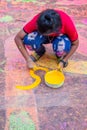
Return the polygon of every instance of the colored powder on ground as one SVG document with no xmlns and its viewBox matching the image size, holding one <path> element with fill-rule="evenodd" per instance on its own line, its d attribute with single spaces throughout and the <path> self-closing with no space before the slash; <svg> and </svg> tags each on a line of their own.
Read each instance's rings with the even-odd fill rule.
<svg viewBox="0 0 87 130">
<path fill-rule="evenodd" d="M 13 112 L 10 116 L 9 123 L 9 130 L 35 130 L 35 126 L 33 121 L 28 113 L 24 111 L 22 111 L 18 113 L 17 112 Z"/>
<path fill-rule="evenodd" d="M 1 19 L 0 17 L 0 22 L 9 22 L 13 21 L 13 20 L 12 16 L 8 15 L 3 16 Z"/>
</svg>

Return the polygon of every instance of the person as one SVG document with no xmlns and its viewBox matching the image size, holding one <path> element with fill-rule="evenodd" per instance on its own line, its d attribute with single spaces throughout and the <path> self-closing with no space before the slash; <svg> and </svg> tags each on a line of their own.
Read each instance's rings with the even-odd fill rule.
<svg viewBox="0 0 87 130">
<path fill-rule="evenodd" d="M 25 59 L 27 64 L 29 68 L 33 68 L 35 64 L 36 61 L 40 59 L 39 58 L 43 56 L 46 51 L 45 47 L 47 47 L 43 45 L 50 43 L 52 45 L 53 51 L 56 56 L 58 59 L 58 63 L 62 69 L 68 65 L 68 60 L 75 52 L 79 44 L 78 34 L 75 26 L 69 15 L 62 11 L 63 10 L 51 9 L 47 9 L 43 11 L 34 16 L 29 22 L 24 25 L 23 29 L 20 30 L 15 37 L 15 42 L 19 50 L 22 54 Z M 29 54 L 27 48 L 30 50 L 32 50 L 34 52 L 33 54 Z"/>
</svg>

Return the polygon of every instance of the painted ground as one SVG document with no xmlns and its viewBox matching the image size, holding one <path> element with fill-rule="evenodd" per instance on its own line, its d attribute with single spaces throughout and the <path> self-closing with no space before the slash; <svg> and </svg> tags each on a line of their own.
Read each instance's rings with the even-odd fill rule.
<svg viewBox="0 0 87 130">
<path fill-rule="evenodd" d="M 47 0 L 43 1 L 39 0 L 0 0 L 0 130 L 87 130 L 87 0 L 61 0 L 61 2 L 58 0 Z M 23 26 L 27 22 L 36 14 L 46 8 L 55 8 L 61 9 L 68 13 L 72 18 L 77 28 L 79 34 L 79 38 L 80 44 L 75 54 L 71 57 L 69 61 L 69 66 L 64 70 L 65 78 L 64 86 L 58 89 L 53 89 L 49 88 L 45 85 L 44 78 L 43 79 L 45 73 L 40 70 L 36 73 L 41 77 L 42 81 L 36 88 L 29 90 L 21 90 L 16 88 L 17 85 L 30 85 L 34 81 L 31 77 L 28 69 L 27 68 L 24 60 L 17 48 L 14 42 L 14 38 L 16 34 Z M 50 46 L 48 46 L 47 50 L 47 54 L 37 63 L 40 65 L 55 68 L 56 64 L 56 60 L 52 53 Z M 49 53 L 51 56 L 50 58 Z"/>
</svg>

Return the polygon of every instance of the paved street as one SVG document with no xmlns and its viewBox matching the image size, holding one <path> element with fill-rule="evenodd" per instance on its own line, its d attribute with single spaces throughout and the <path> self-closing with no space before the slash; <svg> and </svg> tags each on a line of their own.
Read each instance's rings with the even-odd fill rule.
<svg viewBox="0 0 87 130">
<path fill-rule="evenodd" d="M 87 1 L 85 0 L 45 0 L 44 1 L 38 0 L 0 0 L 0 130 L 87 130 Z M 68 68 L 64 69 L 65 81 L 62 87 L 57 89 L 50 88 L 45 84 L 44 79 L 45 72 L 39 69 L 36 73 L 41 79 L 41 83 L 33 89 L 27 90 L 16 89 L 17 85 L 23 86 L 27 86 L 33 83 L 34 79 L 32 78 L 24 60 L 22 56 L 18 50 L 14 41 L 14 38 L 17 33 L 28 21 L 32 19 L 33 16 L 46 8 L 50 8 L 59 9 L 64 11 L 70 15 L 76 26 L 77 30 L 79 34 L 79 40 L 80 44 L 77 50 L 74 55 L 70 58 Z M 55 69 L 56 65 L 56 57 L 54 56 L 50 45 L 48 45 L 46 54 L 36 63 L 40 66 L 45 66 L 49 68 Z"/>
</svg>

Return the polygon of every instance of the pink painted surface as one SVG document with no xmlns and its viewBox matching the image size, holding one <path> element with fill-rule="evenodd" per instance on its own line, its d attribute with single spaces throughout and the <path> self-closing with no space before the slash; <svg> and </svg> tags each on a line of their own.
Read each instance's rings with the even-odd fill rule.
<svg viewBox="0 0 87 130">
<path fill-rule="evenodd" d="M 58 0 L 56 1 L 60 4 L 67 5 L 74 5 L 72 4 L 77 5 L 82 5 L 87 3 L 87 0 L 79 0 L 81 1 L 75 0 L 61 0 L 61 3 L 60 0 Z"/>
<path fill-rule="evenodd" d="M 87 0 L 60 0 L 62 1 L 57 0 L 53 0 L 43 1 L 39 0 L 35 3 L 18 2 L 14 0 L 8 0 L 10 1 L 2 0 L 0 2 L 0 18 L 1 18 L 7 14 L 13 18 L 14 19 L 13 21 L 0 23 L 0 54 L 1 58 L 0 64 L 2 60 L 3 61 L 2 55 L 5 54 L 6 61 L 5 68 L 3 64 L 4 71 L 4 75 L 6 76 L 1 75 L 0 80 L 1 85 L 0 87 L 1 89 L 0 94 L 1 98 L 0 105 L 0 129 L 3 130 L 9 130 L 9 120 L 11 112 L 19 111 L 23 110 L 28 112 L 31 116 L 36 126 L 37 130 L 69 130 L 73 129 L 80 130 L 86 130 L 87 128 L 87 101 L 86 97 L 87 93 L 87 75 L 83 72 L 85 71 L 84 67 L 84 63 L 86 68 L 87 60 Z M 74 56 L 71 58 L 73 62 L 72 63 L 75 67 L 72 71 L 71 67 L 71 72 L 74 70 L 74 73 L 70 73 L 70 71 L 69 70 L 66 74 L 65 72 L 66 79 L 63 87 L 59 89 L 51 89 L 46 86 L 44 82 L 43 76 L 43 72 L 39 71 L 38 73 L 41 77 L 42 78 L 42 82 L 38 87 L 33 90 L 25 91 L 18 90 L 15 86 L 18 85 L 25 85 L 30 84 L 32 83 L 32 79 L 30 76 L 24 60 L 16 47 L 15 43 L 14 42 L 14 37 L 21 28 L 26 22 L 32 18 L 32 16 L 44 9 L 47 7 L 48 8 L 58 8 L 63 10 L 69 14 L 73 19 L 77 27 L 77 29 L 79 33 L 79 38 L 80 44 L 78 49 Z M 55 61 L 51 62 L 51 61 L 48 55 L 47 60 L 43 58 L 44 62 L 44 65 L 49 63 L 51 64 L 47 66 L 50 66 L 55 67 Z M 52 51 L 48 45 L 48 50 L 51 55 Z M 4 45 L 4 50 L 2 53 L 3 47 L 2 49 L 2 45 Z M 80 72 L 82 73 L 77 73 L 78 67 Z M 4 86 L 1 82 L 1 79 L 4 83 Z M 6 115 L 3 115 L 3 114 L 5 110 Z M 80 65 L 82 65 L 81 70 L 80 69 Z M 2 80 L 4 76 L 5 80 Z M 83 64 L 80 64 L 80 60 L 81 62 Z M 2 67 L 1 64 L 0 67 Z M 4 127 L 5 124 L 5 129 Z"/>
<path fill-rule="evenodd" d="M 38 130 L 37 118 L 36 103 L 34 94 L 32 90 L 26 91 L 22 91 L 18 89 L 16 89 L 16 85 L 26 85 L 24 86 L 31 84 L 32 82 L 32 80 L 29 74 L 29 70 L 27 69 L 26 64 L 24 60 L 18 50 L 14 42 L 14 36 L 12 36 L 8 38 L 5 43 L 5 57 L 7 58 L 6 67 L 5 65 L 6 78 L 5 76 L 6 82 L 6 89 L 5 93 L 6 103 L 7 113 L 6 115 L 8 119 L 11 113 L 16 111 L 20 111 L 25 110 L 23 111 L 29 112 L 29 113 L 31 116 L 36 125 L 37 129 Z M 8 121 L 7 122 L 5 128 L 5 130 L 8 130 L 9 125 L 10 125 Z M 11 49 L 9 52 L 10 47 Z M 23 99 L 23 100 L 20 99 L 24 98 Z M 25 103 L 22 102 L 24 101 Z M 27 106 L 29 105 L 30 107 Z"/>
<path fill-rule="evenodd" d="M 82 23 L 87 25 L 87 18 L 83 20 L 82 19 Z"/>
<path fill-rule="evenodd" d="M 80 42 L 79 46 L 77 50 L 77 52 L 83 55 L 87 56 L 87 38 L 83 37 L 80 35 L 79 38 L 79 42 Z"/>
</svg>

